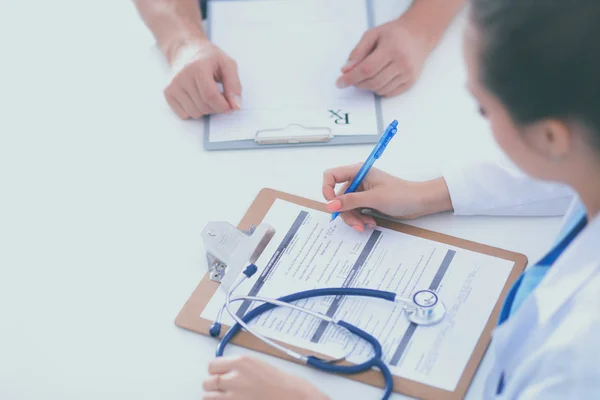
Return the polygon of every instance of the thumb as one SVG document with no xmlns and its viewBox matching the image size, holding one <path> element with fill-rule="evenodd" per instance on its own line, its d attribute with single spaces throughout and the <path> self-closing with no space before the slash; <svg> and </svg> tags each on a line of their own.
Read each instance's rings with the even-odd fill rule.
<svg viewBox="0 0 600 400">
<path fill-rule="evenodd" d="M 348 62 L 342 68 L 342 73 L 346 73 L 349 71 L 357 64 L 365 58 L 372 52 L 376 45 L 378 38 L 378 36 L 374 30 L 369 30 L 364 34 L 359 42 L 349 55 Z"/>
<path fill-rule="evenodd" d="M 242 108 L 241 99 L 242 88 L 237 69 L 237 65 L 234 60 L 229 59 L 224 62 L 221 67 L 221 82 L 223 86 L 224 94 L 232 110 L 238 110 Z"/>
<path fill-rule="evenodd" d="M 364 191 L 352 193 L 344 194 L 339 196 L 328 204 L 329 208 L 337 206 L 338 210 L 330 210 L 333 211 L 341 211 L 339 212 L 347 211 L 364 208 L 374 208 L 373 204 L 377 203 L 377 194 L 371 190 L 369 191 Z"/>
</svg>

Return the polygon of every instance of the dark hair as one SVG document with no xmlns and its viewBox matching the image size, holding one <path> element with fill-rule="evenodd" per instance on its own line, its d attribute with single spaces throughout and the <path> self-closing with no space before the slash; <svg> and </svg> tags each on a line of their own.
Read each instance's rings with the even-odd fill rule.
<svg viewBox="0 0 600 400">
<path fill-rule="evenodd" d="M 600 145 L 600 0 L 471 0 L 471 17 L 480 35 L 480 74 L 482 83 L 505 105 L 516 123 L 527 124 L 546 118 L 553 118 L 581 123 L 592 133 L 593 142 Z"/>
</svg>

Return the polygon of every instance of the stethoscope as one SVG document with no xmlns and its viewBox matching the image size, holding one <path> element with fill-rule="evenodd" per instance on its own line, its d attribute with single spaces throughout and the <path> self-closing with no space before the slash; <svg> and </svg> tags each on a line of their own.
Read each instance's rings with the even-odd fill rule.
<svg viewBox="0 0 600 400">
<path fill-rule="evenodd" d="M 393 380 L 391 372 L 382 359 L 382 347 L 378 340 L 370 334 L 359 328 L 342 320 L 338 319 L 300 307 L 292 303 L 301 300 L 324 296 L 354 296 L 376 298 L 392 302 L 402 306 L 409 321 L 422 326 L 432 325 L 440 322 L 445 317 L 446 309 L 436 292 L 428 289 L 419 290 L 409 298 L 397 297 L 396 293 L 378 290 L 355 288 L 329 288 L 306 290 L 274 299 L 255 296 L 232 296 L 241 283 L 253 276 L 257 270 L 256 265 L 252 264 L 245 268 L 242 274 L 227 292 L 225 303 L 218 313 L 215 322 L 211 325 L 209 333 L 213 337 L 220 336 L 222 312 L 225 308 L 236 323 L 224 335 L 217 346 L 216 357 L 222 356 L 227 345 L 242 328 L 266 344 L 279 350 L 293 359 L 323 371 L 340 374 L 356 374 L 374 368 L 379 369 L 385 381 L 385 391 L 382 400 L 388 399 L 393 390 Z M 327 360 L 311 355 L 304 355 L 283 346 L 259 333 L 247 325 L 254 319 L 276 307 L 284 307 L 307 314 L 345 330 L 370 344 L 373 350 L 371 358 L 359 364 L 353 365 L 338 365 L 337 363 L 345 360 L 354 349 L 352 347 L 343 357 Z M 263 303 L 240 317 L 231 308 L 231 304 L 239 301 L 255 301 Z"/>
</svg>

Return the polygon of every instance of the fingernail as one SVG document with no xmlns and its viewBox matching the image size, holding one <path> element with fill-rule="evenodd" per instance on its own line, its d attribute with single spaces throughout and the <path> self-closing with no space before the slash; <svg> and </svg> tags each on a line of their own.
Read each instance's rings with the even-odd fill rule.
<svg viewBox="0 0 600 400">
<path fill-rule="evenodd" d="M 378 226 L 375 224 L 367 224 L 367 227 L 370 229 L 374 229 Z"/>
<path fill-rule="evenodd" d="M 242 108 L 241 97 L 239 95 L 235 95 L 237 96 L 234 96 L 234 102 L 236 106 L 236 109 L 240 110 Z"/>
<path fill-rule="evenodd" d="M 336 86 L 341 89 L 346 88 L 347 86 L 345 82 L 344 82 L 342 77 L 340 77 L 336 82 Z"/>
<path fill-rule="evenodd" d="M 341 208 L 341 201 L 336 199 L 331 201 L 330 200 L 327 204 L 327 207 L 328 211 L 332 212 L 339 211 Z"/>
<path fill-rule="evenodd" d="M 362 226 L 358 225 L 354 225 L 353 228 L 357 231 L 361 233 L 365 232 L 364 231 L 364 228 Z"/>
<path fill-rule="evenodd" d="M 344 66 L 342 67 L 343 71 L 344 69 L 348 69 L 352 67 L 356 64 L 356 61 L 348 60 Z"/>
</svg>

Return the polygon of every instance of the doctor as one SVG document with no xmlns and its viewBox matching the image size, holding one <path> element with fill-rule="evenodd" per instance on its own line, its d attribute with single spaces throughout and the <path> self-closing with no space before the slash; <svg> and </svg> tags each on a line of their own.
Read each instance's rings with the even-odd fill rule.
<svg viewBox="0 0 600 400">
<path fill-rule="evenodd" d="M 359 231 L 376 222 L 356 211 L 361 208 L 373 208 L 391 216 L 411 217 L 450 210 L 458 214 L 525 215 L 561 214 L 570 200 L 563 226 L 552 248 L 520 277 L 507 296 L 491 345 L 494 363 L 483 397 L 489 399 L 600 399 L 600 45 L 600 2 L 594 0 L 471 0 L 470 23 L 465 33 L 464 52 L 468 73 L 468 87 L 480 105 L 480 112 L 487 117 L 496 141 L 510 159 L 527 175 L 540 180 L 534 181 L 500 164 L 488 163 L 470 166 L 459 172 L 448 172 L 438 179 L 426 182 L 408 182 L 376 170 L 370 172 L 359 193 L 337 196 L 334 188 L 351 180 L 359 166 L 341 167 L 325 172 L 323 190 L 330 211 L 341 211 L 345 222 Z M 216 359 L 209 367 L 211 375 L 205 383 L 206 399 L 225 399 L 326 398 L 312 386 L 253 359 Z M 559 182 L 561 186 L 540 181 Z"/>
</svg>

